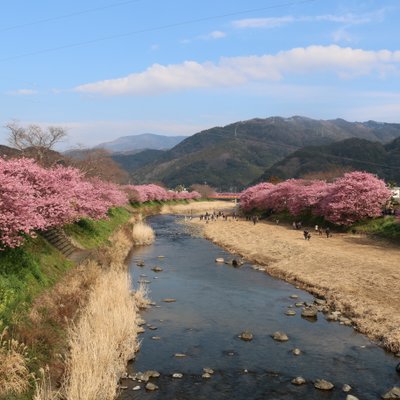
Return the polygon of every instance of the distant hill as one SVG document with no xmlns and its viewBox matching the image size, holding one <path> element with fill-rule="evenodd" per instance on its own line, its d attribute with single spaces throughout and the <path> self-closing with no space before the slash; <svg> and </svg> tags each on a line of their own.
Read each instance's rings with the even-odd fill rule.
<svg viewBox="0 0 400 400">
<path fill-rule="evenodd" d="M 148 164 L 130 171 L 132 177 L 135 182 L 143 182 L 160 181 L 168 186 L 173 187 L 179 184 L 190 185 L 194 183 L 206 183 L 220 190 L 240 190 L 262 175 L 264 171 L 290 154 L 306 146 L 322 146 L 353 137 L 381 143 L 387 143 L 400 136 L 400 124 L 381 123 L 370 121 L 363 123 L 356 122 L 352 123 L 341 119 L 331 120 L 315 120 L 304 117 L 295 116 L 290 118 L 272 117 L 265 119 L 255 119 L 238 122 L 222 127 L 215 127 L 198 133 L 187 138 L 171 149 L 162 153 L 154 160 L 150 160 Z"/>
<path fill-rule="evenodd" d="M 333 171 L 360 170 L 373 173 L 388 181 L 400 183 L 400 137 L 386 144 L 378 142 L 374 142 L 363 139 L 353 138 L 323 146 L 309 146 L 296 151 L 275 164 L 267 170 L 258 178 L 253 182 L 269 181 L 273 176 L 281 179 L 298 178 L 322 175 L 326 172 Z"/>
<path fill-rule="evenodd" d="M 111 152 L 128 152 L 135 151 L 135 152 L 147 149 L 163 150 L 172 148 L 186 138 L 186 136 L 167 136 L 148 133 L 143 134 L 135 135 L 121 137 L 109 142 L 101 143 L 94 148 L 103 148 Z"/>
<path fill-rule="evenodd" d="M 163 155 L 165 151 L 161 150 L 154 150 L 151 149 L 147 150 L 143 150 L 132 154 L 116 153 L 111 155 L 111 157 L 120 167 L 129 172 L 130 172 L 149 164 L 154 161 L 158 159 Z"/>
<path fill-rule="evenodd" d="M 10 158 L 19 156 L 20 152 L 19 150 L 3 145 L 0 145 L 0 156 L 5 158 L 12 157 Z"/>
</svg>

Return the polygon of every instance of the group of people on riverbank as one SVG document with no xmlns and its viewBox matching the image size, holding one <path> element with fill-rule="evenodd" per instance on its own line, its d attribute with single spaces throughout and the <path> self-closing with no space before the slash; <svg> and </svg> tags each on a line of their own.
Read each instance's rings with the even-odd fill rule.
<svg viewBox="0 0 400 400">
<path fill-rule="evenodd" d="M 239 221 L 239 215 L 237 212 L 227 213 L 223 211 L 215 211 L 215 210 L 211 212 L 206 212 L 198 216 L 200 221 L 204 221 L 206 223 L 212 222 L 220 220 L 227 221 Z M 314 230 L 315 234 L 322 237 L 324 233 L 329 239 L 332 235 L 329 227 L 324 228 L 319 226 L 320 225 L 315 225 Z M 260 221 L 260 217 L 257 215 L 245 215 L 244 217 L 246 221 L 250 221 L 255 225 Z M 303 229 L 303 224 L 302 221 L 293 221 L 292 225 L 293 229 L 298 230 Z M 309 241 L 312 237 L 311 232 L 307 229 L 303 230 L 303 235 L 304 239 Z M 193 220 L 193 215 L 186 217 L 185 216 L 185 220 Z M 279 226 L 279 219 L 274 222 Z"/>
<path fill-rule="evenodd" d="M 329 227 L 327 227 L 324 229 L 317 225 L 315 225 L 314 229 L 315 233 L 322 237 L 323 233 L 324 232 L 325 232 L 326 238 L 330 238 L 332 235 Z M 306 228 L 303 232 L 304 239 L 306 240 L 310 240 L 311 238 L 311 234 Z M 298 226 L 299 223 L 301 227 L 301 222 L 297 223 L 298 222 L 293 222 L 293 227 L 297 227 L 295 229 L 300 229 L 296 226 Z"/>
<path fill-rule="evenodd" d="M 204 221 L 207 223 L 210 221 L 219 221 L 217 220 L 229 221 L 231 218 L 234 222 L 239 220 L 238 214 L 236 212 L 230 213 L 232 214 L 227 214 L 222 211 L 213 211 L 212 213 L 206 212 L 205 214 L 201 214 L 199 217 L 200 221 Z"/>
</svg>

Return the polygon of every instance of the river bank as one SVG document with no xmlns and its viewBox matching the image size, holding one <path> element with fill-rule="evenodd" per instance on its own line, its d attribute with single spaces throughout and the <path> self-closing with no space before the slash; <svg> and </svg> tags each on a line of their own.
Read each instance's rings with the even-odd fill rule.
<svg viewBox="0 0 400 400">
<path fill-rule="evenodd" d="M 302 231 L 293 230 L 289 227 L 266 222 L 255 224 L 248 221 L 218 221 L 205 224 L 196 220 L 193 224 L 201 228 L 205 237 L 229 251 L 240 255 L 249 261 L 263 267 L 267 273 L 292 283 L 312 293 L 325 298 L 332 309 L 340 311 L 351 320 L 355 328 L 383 346 L 388 350 L 394 352 L 400 352 L 400 314 L 398 308 L 400 301 L 400 272 L 399 268 L 400 252 L 399 248 L 387 242 L 358 235 L 336 234 L 329 238 L 314 235 L 309 242 L 303 239 Z"/>
<path fill-rule="evenodd" d="M 141 348 L 133 362 L 128 365 L 128 375 L 122 380 L 119 400 L 176 399 L 195 399 L 234 400 L 272 398 L 277 400 L 294 399 L 320 400 L 324 398 L 343 400 L 346 396 L 342 390 L 350 390 L 353 397 L 366 400 L 374 400 L 398 384 L 399 377 L 395 369 L 398 359 L 349 327 L 327 322 L 320 312 L 315 318 L 302 318 L 303 304 L 314 304 L 314 296 L 282 280 L 253 269 L 251 264 L 245 262 L 240 268 L 233 268 L 231 264 L 214 262 L 218 258 L 229 260 L 238 257 L 199 235 L 191 234 L 192 225 L 184 224 L 182 216 L 158 215 L 146 219 L 157 235 L 153 245 L 133 250 L 129 268 L 134 285 L 144 284 L 148 286 L 154 306 L 142 313 Z M 321 391 L 316 386 L 319 379 L 324 379 L 333 385 L 328 394 Z M 288 338 L 284 343 L 274 340 L 275 332 L 284 332 Z M 295 385 L 293 381 L 302 381 L 302 385 Z"/>
</svg>

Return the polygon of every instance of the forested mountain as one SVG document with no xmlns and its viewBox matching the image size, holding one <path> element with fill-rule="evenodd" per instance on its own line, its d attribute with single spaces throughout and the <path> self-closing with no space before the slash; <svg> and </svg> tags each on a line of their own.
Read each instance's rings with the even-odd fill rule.
<svg viewBox="0 0 400 400">
<path fill-rule="evenodd" d="M 378 142 L 373 142 L 363 139 L 352 138 L 337 142 L 323 146 L 308 146 L 296 151 L 275 164 L 264 172 L 255 182 L 267 181 L 273 178 L 286 179 L 291 178 L 314 177 L 328 177 L 330 173 L 334 174 L 352 170 L 359 170 L 374 173 L 388 181 L 400 183 L 400 137 L 386 144 Z"/>
<path fill-rule="evenodd" d="M 150 149 L 144 150 L 133 154 L 129 154 L 119 153 L 111 154 L 110 157 L 124 169 L 127 171 L 133 171 L 156 160 L 160 158 L 165 151 L 161 150 L 155 150 Z"/>
<path fill-rule="evenodd" d="M 273 117 L 265 119 L 255 119 L 238 122 L 222 127 L 215 127 L 198 133 L 186 139 L 171 149 L 162 153 L 156 160 L 149 161 L 147 165 L 129 171 L 134 181 L 138 183 L 153 181 L 160 181 L 172 188 L 179 184 L 190 185 L 194 183 L 206 183 L 220 190 L 239 190 L 251 183 L 267 169 L 290 154 L 306 146 L 322 146 L 353 137 L 382 143 L 386 143 L 400 136 L 400 124 L 389 124 L 370 121 L 363 123 L 353 123 L 340 119 L 325 121 L 296 116 L 289 118 Z"/>
</svg>

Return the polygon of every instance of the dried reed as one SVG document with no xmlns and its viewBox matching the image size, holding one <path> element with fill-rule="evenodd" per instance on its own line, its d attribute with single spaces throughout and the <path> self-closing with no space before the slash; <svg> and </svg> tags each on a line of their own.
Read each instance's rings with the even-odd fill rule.
<svg viewBox="0 0 400 400">
<path fill-rule="evenodd" d="M 132 236 L 134 245 L 138 246 L 143 245 L 148 245 L 154 242 L 155 236 L 153 229 L 148 225 L 142 222 L 141 222 L 134 224 L 132 231 Z"/>
</svg>

